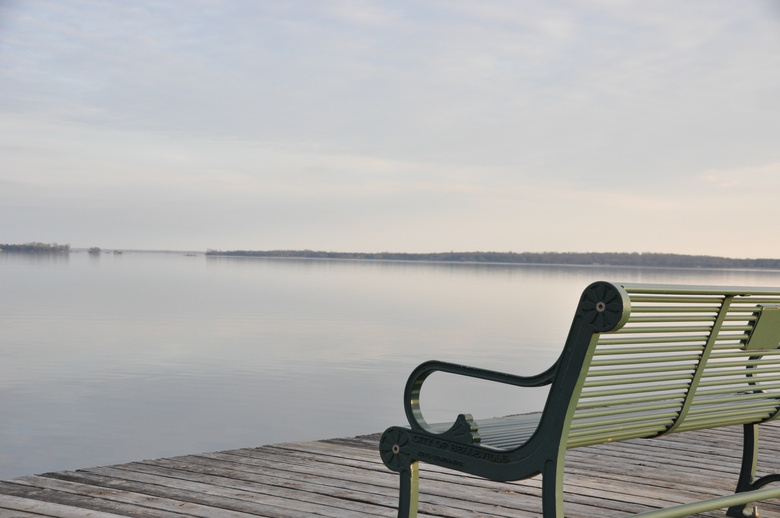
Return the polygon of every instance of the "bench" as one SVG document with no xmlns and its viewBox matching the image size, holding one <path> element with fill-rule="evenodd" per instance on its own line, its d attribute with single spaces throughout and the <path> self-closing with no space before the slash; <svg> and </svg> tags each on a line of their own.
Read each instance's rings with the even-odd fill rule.
<svg viewBox="0 0 780 518">
<path fill-rule="evenodd" d="M 438 361 L 423 362 L 409 375 L 404 394 L 404 406 L 410 427 L 388 427 L 380 441 L 380 454 L 387 468 L 400 473 L 399 518 L 416 517 L 419 479 L 418 468 L 420 461 L 497 481 L 515 481 L 542 474 L 542 506 L 544 518 L 563 518 L 563 478 L 566 450 L 575 447 L 732 425 L 743 425 L 742 463 L 734 494 L 636 515 L 645 518 L 676 517 L 728 507 L 728 516 L 743 517 L 747 504 L 780 496 L 780 488 L 763 486 L 780 480 L 780 473 L 755 479 L 758 450 L 758 424 L 777 418 L 780 404 L 780 288 L 679 286 L 596 282 L 587 287 L 581 296 L 563 351 L 551 368 L 535 376 L 520 376 Z M 437 371 L 523 387 L 550 386 L 543 412 L 478 420 L 465 413 L 446 425 L 426 423 L 420 407 L 420 395 L 425 379 Z"/>
</svg>

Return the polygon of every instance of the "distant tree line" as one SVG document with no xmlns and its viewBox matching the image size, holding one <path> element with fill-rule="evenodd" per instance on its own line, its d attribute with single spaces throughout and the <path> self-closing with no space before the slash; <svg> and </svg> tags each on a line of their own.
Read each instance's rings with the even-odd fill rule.
<svg viewBox="0 0 780 518">
<path fill-rule="evenodd" d="M 253 257 L 378 260 L 419 261 L 464 262 L 518 264 L 598 265 L 703 268 L 755 268 L 780 269 L 780 259 L 736 259 L 712 256 L 653 253 L 606 253 L 544 252 L 540 253 L 488 252 L 405 253 L 382 252 L 378 253 L 353 253 L 304 250 L 286 250 L 252 251 L 242 250 L 224 251 L 208 249 L 206 256 L 230 256 Z"/>
<path fill-rule="evenodd" d="M 48 243 L 30 242 L 32 243 L 20 244 L 0 244 L 0 252 L 22 253 L 37 254 L 68 254 L 70 251 L 70 244 L 59 245 L 56 243 L 46 244 Z"/>
</svg>

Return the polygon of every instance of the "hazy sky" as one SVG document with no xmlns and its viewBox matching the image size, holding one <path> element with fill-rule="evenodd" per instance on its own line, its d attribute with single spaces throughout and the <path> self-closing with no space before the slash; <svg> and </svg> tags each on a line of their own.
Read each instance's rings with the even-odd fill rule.
<svg viewBox="0 0 780 518">
<path fill-rule="evenodd" d="M 0 243 L 57 242 L 79 247 L 202 250 L 207 248 L 427 252 L 458 250 L 663 252 L 780 258 L 780 8 L 779 0 L 599 1 L 180 1 L 0 0 Z"/>
</svg>

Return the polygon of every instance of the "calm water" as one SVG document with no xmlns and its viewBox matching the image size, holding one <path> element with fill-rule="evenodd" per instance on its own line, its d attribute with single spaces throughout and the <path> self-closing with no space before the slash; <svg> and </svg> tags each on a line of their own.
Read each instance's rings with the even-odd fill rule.
<svg viewBox="0 0 780 518">
<path fill-rule="evenodd" d="M 415 365 L 431 358 L 532 375 L 551 365 L 559 353 L 581 290 L 593 280 L 741 285 L 780 285 L 780 272 L 536 266 L 515 266 L 227 258 L 126 252 L 121 255 L 75 253 L 63 258 L 42 258 L 0 253 L 0 479 L 40 472 L 280 442 L 371 433 L 404 421 L 401 397 L 406 376 Z M 524 391 L 432 377 L 422 405 L 433 401 L 441 411 L 425 413 L 427 418 L 446 420 L 463 411 L 478 415 L 500 415 L 540 408 L 544 390 Z"/>
</svg>

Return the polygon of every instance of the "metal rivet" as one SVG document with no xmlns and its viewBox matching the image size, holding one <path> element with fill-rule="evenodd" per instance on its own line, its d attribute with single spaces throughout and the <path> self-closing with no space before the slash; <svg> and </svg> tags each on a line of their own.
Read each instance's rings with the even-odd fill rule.
<svg viewBox="0 0 780 518">
<path fill-rule="evenodd" d="M 602 301 L 599 301 L 596 305 L 596 309 L 599 313 L 604 312 L 606 308 L 606 304 Z"/>
<path fill-rule="evenodd" d="M 400 446 L 397 444 L 396 444 L 392 446 L 392 452 L 397 455 L 400 451 Z"/>
</svg>

